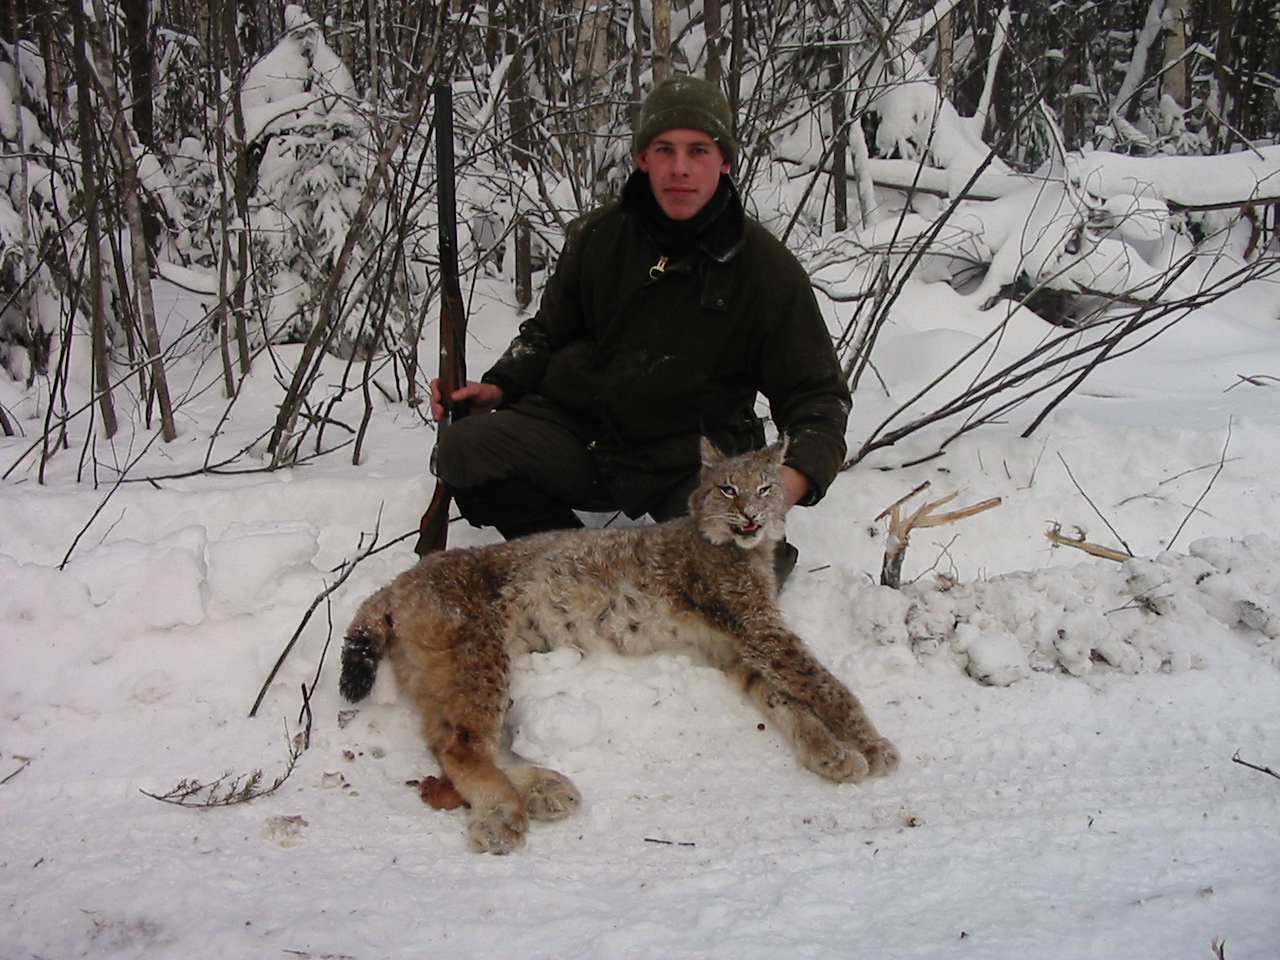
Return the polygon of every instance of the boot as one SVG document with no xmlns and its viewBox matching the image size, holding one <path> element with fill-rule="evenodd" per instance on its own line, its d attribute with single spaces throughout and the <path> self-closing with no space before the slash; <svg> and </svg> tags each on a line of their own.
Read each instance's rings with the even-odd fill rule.
<svg viewBox="0 0 1280 960">
<path fill-rule="evenodd" d="M 571 508 L 524 481 L 517 478 L 509 478 L 466 489 L 453 490 L 453 496 L 463 517 L 474 526 L 493 526 L 507 540 L 549 530 L 582 528 L 583 524 Z"/>
</svg>

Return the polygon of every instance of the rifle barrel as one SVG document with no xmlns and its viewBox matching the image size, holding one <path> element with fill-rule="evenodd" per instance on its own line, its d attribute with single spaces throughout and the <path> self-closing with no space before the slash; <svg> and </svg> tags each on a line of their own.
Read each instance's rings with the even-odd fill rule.
<svg viewBox="0 0 1280 960">
<path fill-rule="evenodd" d="M 441 297 L 441 317 L 439 371 L 447 414 L 447 422 L 465 415 L 465 409 L 456 409 L 448 398 L 452 392 L 465 384 L 465 343 L 466 315 L 461 296 L 458 261 L 452 93 L 449 83 L 441 82 L 435 85 L 438 233 Z"/>
<path fill-rule="evenodd" d="M 466 383 L 465 362 L 465 336 L 467 320 L 460 289 L 457 244 L 453 128 L 452 91 L 449 83 L 441 82 L 435 85 L 433 93 L 435 110 L 439 264 L 441 300 L 439 364 L 438 372 L 446 413 L 438 429 L 443 430 L 454 420 L 466 415 L 466 403 L 453 403 L 450 398 L 453 392 Z M 438 480 L 432 501 L 421 519 L 419 537 L 415 550 L 420 556 L 446 548 L 450 492 L 444 481 Z"/>
</svg>

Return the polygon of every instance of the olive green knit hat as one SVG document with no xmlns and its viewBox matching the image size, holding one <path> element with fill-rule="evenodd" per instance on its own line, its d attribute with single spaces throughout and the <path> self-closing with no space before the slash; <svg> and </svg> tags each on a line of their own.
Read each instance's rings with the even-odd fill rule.
<svg viewBox="0 0 1280 960">
<path fill-rule="evenodd" d="M 655 137 L 668 130 L 689 128 L 706 132 L 717 142 L 731 166 L 735 163 L 738 146 L 733 137 L 733 119 L 727 99 L 717 86 L 705 80 L 690 76 L 675 76 L 661 82 L 649 94 L 642 105 L 638 127 L 632 141 L 633 154 L 639 155 Z"/>
</svg>

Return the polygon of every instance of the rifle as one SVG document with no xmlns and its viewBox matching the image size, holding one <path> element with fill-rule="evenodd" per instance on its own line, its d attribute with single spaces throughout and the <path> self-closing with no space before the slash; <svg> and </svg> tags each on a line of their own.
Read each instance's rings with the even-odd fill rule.
<svg viewBox="0 0 1280 960">
<path fill-rule="evenodd" d="M 466 383 L 465 364 L 465 336 L 467 320 L 461 294 L 458 272 L 453 137 L 452 91 L 449 83 L 439 82 L 433 88 L 436 131 L 437 192 L 441 302 L 438 376 L 446 412 L 438 428 L 442 432 L 451 422 L 468 414 L 466 404 L 450 401 L 451 394 Z M 451 495 L 446 483 L 438 479 L 431 502 L 421 520 L 415 552 L 420 556 L 446 547 L 449 510 Z"/>
</svg>

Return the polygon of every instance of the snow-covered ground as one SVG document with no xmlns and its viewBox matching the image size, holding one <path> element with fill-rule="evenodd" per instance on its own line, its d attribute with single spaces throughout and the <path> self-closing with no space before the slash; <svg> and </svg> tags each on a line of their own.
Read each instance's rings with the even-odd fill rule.
<svg viewBox="0 0 1280 960">
<path fill-rule="evenodd" d="M 525 848 L 506 858 L 470 853 L 459 813 L 430 810 L 406 782 L 437 771 L 388 675 L 355 713 L 336 693 L 337 644 L 358 601 L 413 561 L 410 539 L 365 560 L 310 621 L 254 720 L 246 716 L 269 670 L 315 597 L 376 529 L 383 543 L 412 528 L 429 498 L 432 429 L 403 404 L 377 410 L 360 468 L 338 453 L 293 470 L 129 483 L 115 489 L 73 482 L 79 450 L 54 458 L 44 486 L 22 468 L 0 487 L 0 957 L 561 957 L 1129 957 L 1212 958 L 1216 939 L 1229 959 L 1280 957 L 1280 781 L 1232 760 L 1280 767 L 1280 294 L 1257 284 L 1190 318 L 1143 350 L 1101 370 L 1029 440 L 1016 422 L 967 435 L 944 457 L 905 469 L 881 469 L 928 450 L 912 440 L 843 474 L 821 506 L 793 512 L 789 530 L 802 558 L 782 602 L 799 633 L 855 691 L 904 757 L 896 775 L 859 785 L 832 786 L 799 768 L 782 739 L 718 673 L 685 657 L 534 656 L 517 664 L 518 748 L 575 779 L 585 807 L 566 822 L 534 826 Z M 879 375 L 898 397 L 993 320 L 945 286 L 909 286 L 877 351 Z M 901 593 L 876 586 L 886 535 L 877 514 L 926 479 L 930 500 L 958 491 L 955 507 L 1001 496 L 999 508 L 913 536 Z M 309 746 L 279 791 L 244 805 L 192 810 L 151 800 L 184 780 L 284 770 L 304 697 L 318 670 Z M 153 446 L 131 476 L 171 476 L 203 461 L 223 404 L 212 390 L 181 408 L 178 441 Z M 217 447 L 228 452 L 269 425 L 279 393 L 262 359 Z M 511 311 L 477 297 L 471 367 L 480 371 L 511 335 Z M 1122 564 L 1049 543 L 1050 525 L 1117 549 L 1120 537 L 1140 559 Z M 860 391 L 849 437 L 855 442 L 890 409 L 878 386 Z M 1010 349 L 1053 330 L 1031 315 L 1016 317 Z M 26 419 L 27 438 L 0 441 L 6 469 L 40 428 Z M 454 525 L 454 545 L 481 543 L 491 534 Z"/>
</svg>

